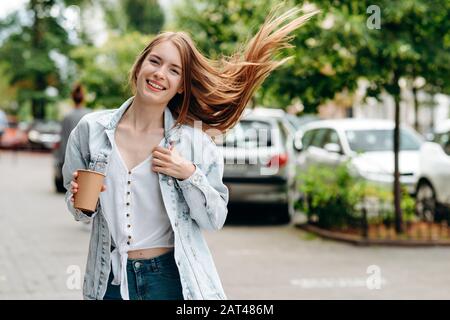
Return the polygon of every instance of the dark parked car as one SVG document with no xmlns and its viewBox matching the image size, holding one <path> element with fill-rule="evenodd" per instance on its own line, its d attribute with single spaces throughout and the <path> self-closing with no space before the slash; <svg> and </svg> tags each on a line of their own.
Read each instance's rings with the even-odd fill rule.
<svg viewBox="0 0 450 320">
<path fill-rule="evenodd" d="M 293 136 L 296 130 L 289 122 L 284 111 L 275 109 L 257 108 L 247 110 L 242 119 L 225 137 L 222 143 L 225 164 L 223 180 L 229 189 L 230 203 L 265 204 L 277 204 L 281 209 L 276 212 L 278 222 L 288 223 L 294 212 L 293 193 L 295 172 L 296 166 L 293 145 Z"/>
<path fill-rule="evenodd" d="M 28 130 L 28 140 L 32 149 L 48 150 L 52 150 L 56 147 L 60 140 L 61 125 L 58 121 L 48 120 L 35 120 L 31 125 Z"/>
</svg>

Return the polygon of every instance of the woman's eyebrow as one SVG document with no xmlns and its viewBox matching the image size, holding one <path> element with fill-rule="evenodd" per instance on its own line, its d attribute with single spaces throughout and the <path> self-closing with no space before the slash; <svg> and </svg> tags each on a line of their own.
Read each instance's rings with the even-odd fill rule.
<svg viewBox="0 0 450 320">
<path fill-rule="evenodd" d="M 163 61 L 163 59 L 157 55 L 153 53 L 151 53 L 150 56 L 152 56 L 162 61 Z M 178 67 L 176 68 L 182 69 L 179 65 L 175 64 L 171 64 L 171 66 Z"/>
</svg>

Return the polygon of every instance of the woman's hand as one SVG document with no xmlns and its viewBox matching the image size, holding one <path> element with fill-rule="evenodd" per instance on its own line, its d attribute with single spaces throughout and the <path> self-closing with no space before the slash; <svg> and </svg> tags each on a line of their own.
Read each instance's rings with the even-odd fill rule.
<svg viewBox="0 0 450 320">
<path fill-rule="evenodd" d="M 152 154 L 153 157 L 152 162 L 152 169 L 153 171 L 171 176 L 179 180 L 184 180 L 190 177 L 195 171 L 195 165 L 189 161 L 185 159 L 172 147 L 169 149 L 158 146 L 153 149 Z"/>
<path fill-rule="evenodd" d="M 78 176 L 78 172 L 76 171 L 74 172 L 73 173 L 73 179 L 71 182 L 71 188 L 70 190 L 72 194 L 72 196 L 70 200 L 73 204 L 74 200 L 74 194 L 77 193 L 78 189 L 78 184 L 76 181 Z M 104 185 L 102 185 L 101 189 L 101 193 L 102 192 L 106 190 L 106 186 Z"/>
</svg>

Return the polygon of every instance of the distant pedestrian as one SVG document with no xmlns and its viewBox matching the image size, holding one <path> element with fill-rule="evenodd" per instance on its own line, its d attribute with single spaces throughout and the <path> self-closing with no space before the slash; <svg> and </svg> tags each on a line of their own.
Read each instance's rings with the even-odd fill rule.
<svg viewBox="0 0 450 320">
<path fill-rule="evenodd" d="M 289 46 L 290 34 L 305 22 L 313 13 L 298 17 L 300 9 L 292 9 L 278 17 L 272 14 L 248 44 L 237 51 L 232 57 L 215 61 L 208 59 L 198 51 L 190 37 L 185 32 L 165 32 L 158 35 L 147 45 L 137 58 L 130 73 L 129 80 L 134 96 L 125 101 L 119 109 L 95 112 L 84 117 L 70 135 L 63 172 L 67 206 L 76 220 L 93 219 L 90 244 L 83 291 L 85 299 L 189 299 L 227 299 L 214 263 L 201 229 L 217 230 L 222 228 L 227 217 L 228 189 L 222 181 L 224 166 L 223 154 L 206 131 L 195 126 L 194 121 L 200 121 L 206 128 L 222 132 L 234 126 L 239 120 L 247 104 L 258 87 L 269 74 L 286 60 L 276 61 L 280 49 Z M 77 169 L 88 169 L 104 173 L 106 178 L 95 213 L 91 213 L 73 208 L 73 196 L 78 192 Z"/>
<path fill-rule="evenodd" d="M 71 93 L 71 97 L 73 102 L 73 110 L 64 117 L 62 121 L 61 136 L 60 146 L 57 151 L 57 157 L 58 161 L 61 165 L 61 169 L 64 162 L 65 155 L 67 143 L 71 132 L 76 126 L 82 117 L 92 111 L 85 107 L 85 95 L 84 90 L 81 84 L 76 84 L 73 89 Z"/>
<path fill-rule="evenodd" d="M 5 113 L 1 108 L 0 111 L 0 147 L 2 144 L 2 138 L 4 133 L 8 127 L 8 121 Z"/>
</svg>

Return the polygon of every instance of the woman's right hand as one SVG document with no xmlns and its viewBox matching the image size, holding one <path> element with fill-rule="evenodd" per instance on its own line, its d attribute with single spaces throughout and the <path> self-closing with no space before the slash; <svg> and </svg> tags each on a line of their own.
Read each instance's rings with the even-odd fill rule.
<svg viewBox="0 0 450 320">
<path fill-rule="evenodd" d="M 74 172 L 73 173 L 73 179 L 71 182 L 71 188 L 70 190 L 72 194 L 72 196 L 70 200 L 73 204 L 74 200 L 74 194 L 77 193 L 78 189 L 78 184 L 76 181 L 78 176 L 78 172 L 76 171 Z M 100 191 L 102 192 L 106 190 L 106 185 L 103 184 Z"/>
</svg>

